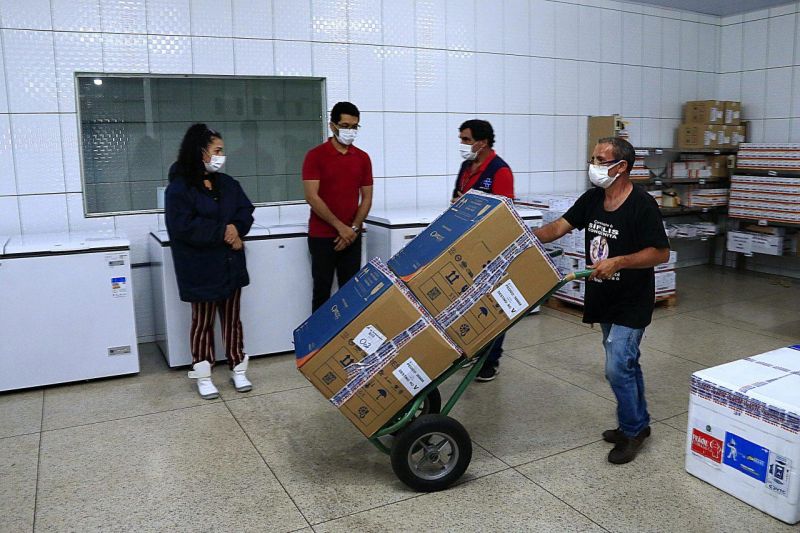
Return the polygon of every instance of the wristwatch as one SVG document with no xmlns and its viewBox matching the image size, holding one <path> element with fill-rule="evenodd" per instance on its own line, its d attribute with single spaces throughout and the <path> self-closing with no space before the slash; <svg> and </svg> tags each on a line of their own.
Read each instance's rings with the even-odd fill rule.
<svg viewBox="0 0 800 533">
<path fill-rule="evenodd" d="M 351 228 L 355 233 L 359 233 L 360 232 L 360 228 L 358 226 L 353 225 Z"/>
</svg>

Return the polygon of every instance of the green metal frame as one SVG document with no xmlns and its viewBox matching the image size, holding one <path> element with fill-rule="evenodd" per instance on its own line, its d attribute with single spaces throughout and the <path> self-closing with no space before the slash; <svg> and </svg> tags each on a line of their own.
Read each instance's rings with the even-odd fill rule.
<svg viewBox="0 0 800 533">
<path fill-rule="evenodd" d="M 394 433 L 403 428 L 410 423 L 430 392 L 435 389 L 455 373 L 469 365 L 470 361 L 465 357 L 461 357 L 446 371 L 427 386 L 405 409 L 400 417 L 394 421 L 390 422 L 368 439 L 376 448 L 387 454 L 391 453 L 391 449 L 381 442 L 380 438 Z M 482 367 L 495 342 L 493 341 L 483 348 L 477 357 L 477 361 L 471 367 L 440 412 L 444 415 L 448 415 Z M 592 271 L 588 269 L 567 274 L 562 280 L 531 307 L 536 307 L 546 300 L 566 284 L 575 280 L 588 278 Z M 509 325 L 506 331 L 527 315 L 523 314 Z"/>
</svg>

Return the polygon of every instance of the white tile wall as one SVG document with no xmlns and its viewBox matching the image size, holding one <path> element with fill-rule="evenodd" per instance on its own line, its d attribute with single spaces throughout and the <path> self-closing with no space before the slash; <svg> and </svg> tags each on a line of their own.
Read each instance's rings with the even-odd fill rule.
<svg viewBox="0 0 800 533">
<path fill-rule="evenodd" d="M 150 73 L 179 74 L 191 74 L 193 70 L 192 43 L 191 37 L 174 35 L 148 35 L 148 58 Z"/>
<path fill-rule="evenodd" d="M 7 167 L 5 172 L 0 173 L 0 197 L 8 195 L 9 196 L 16 195 L 17 193 L 15 169 L 13 163 L 14 158 L 13 154 L 11 125 L 9 115 L 0 115 L 0 160 L 12 163 Z"/>
<path fill-rule="evenodd" d="M 88 31 L 92 32 L 101 31 L 102 27 L 101 22 L 99 0 L 51 0 L 50 4 L 52 13 L 53 28 L 57 31 Z"/>
<path fill-rule="evenodd" d="M 630 121 L 633 141 L 651 145 L 670 143 L 682 101 L 691 98 L 742 99 L 755 138 L 800 138 L 800 115 L 800 46 L 797 5 L 722 19 L 605 0 L 574 2 L 543 0 L 397 0 L 378 2 L 370 0 L 5 0 L 0 7 L 2 46 L 0 77 L 0 156 L 15 163 L 0 179 L 0 232 L 82 229 L 117 230 L 127 217 L 84 218 L 75 117 L 74 71 L 326 76 L 328 105 L 347 98 L 361 107 L 363 129 L 357 144 L 371 155 L 375 177 L 375 205 L 406 205 L 446 196 L 459 163 L 456 129 L 462 121 L 479 116 L 495 124 L 498 152 L 511 163 L 517 177 L 517 192 L 583 189 L 586 115 L 620 112 Z M 304 205 L 259 209 L 259 221 L 305 221 L 309 210 Z M 598 35 L 596 27 L 619 29 Z M 18 139 L 11 132 L 27 132 Z"/>
<path fill-rule="evenodd" d="M 145 0 L 100 0 L 100 11 L 103 31 L 109 33 L 130 33 L 143 34 L 147 33 L 147 10 Z"/>
<path fill-rule="evenodd" d="M 59 117 L 54 114 L 14 114 L 11 120 L 11 127 L 13 142 L 14 162 L 18 194 L 29 195 L 65 192 Z"/>
<path fill-rule="evenodd" d="M 8 236 L 21 234 L 19 211 L 18 206 L 18 201 L 17 197 L 11 196 L 0 196 L 0 234 Z"/>
<path fill-rule="evenodd" d="M 28 0 L 22 5 L 15 5 L 12 3 L 4 2 L 0 7 L 0 22 L 3 28 L 9 28 L 31 30 L 48 30 L 52 29 L 52 23 L 50 2 L 47 0 Z"/>
<path fill-rule="evenodd" d="M 192 4 L 191 0 L 147 0 L 147 33 L 153 35 L 191 35 L 192 8 Z"/>
<path fill-rule="evenodd" d="M 30 113 L 53 112 L 58 110 L 57 91 L 53 39 L 52 32 L 27 31 L 22 30 L 2 30 L 3 51 L 6 76 L 6 88 L 8 95 L 8 110 L 13 113 Z"/>
</svg>

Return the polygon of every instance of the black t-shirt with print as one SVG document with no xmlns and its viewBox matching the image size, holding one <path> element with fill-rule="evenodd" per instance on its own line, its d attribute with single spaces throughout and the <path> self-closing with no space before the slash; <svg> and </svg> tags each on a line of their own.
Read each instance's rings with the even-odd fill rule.
<svg viewBox="0 0 800 533">
<path fill-rule="evenodd" d="M 593 188 L 584 193 L 564 215 L 565 220 L 576 229 L 585 229 L 585 256 L 587 265 L 595 263 L 602 259 L 636 253 L 647 247 L 669 248 L 669 242 L 664 229 L 661 215 L 655 200 L 640 186 L 634 185 L 631 193 L 617 210 L 608 213 L 604 208 L 604 189 Z M 611 323 L 634 328 L 644 328 L 651 322 L 655 296 L 654 268 L 642 269 L 622 269 L 609 280 L 594 280 L 586 282 L 584 315 L 583 321 L 587 323 Z"/>
</svg>

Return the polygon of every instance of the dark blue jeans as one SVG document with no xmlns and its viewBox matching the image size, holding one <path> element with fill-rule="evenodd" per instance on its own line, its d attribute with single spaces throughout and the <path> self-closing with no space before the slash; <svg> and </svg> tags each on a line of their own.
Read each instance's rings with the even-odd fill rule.
<svg viewBox="0 0 800 533">
<path fill-rule="evenodd" d="M 487 358 L 487 364 L 492 364 L 496 365 L 499 364 L 499 360 L 502 355 L 503 351 L 502 345 L 505 337 L 505 332 L 496 338 L 493 345 Z"/>
<path fill-rule="evenodd" d="M 635 329 L 615 324 L 602 323 L 603 341 L 606 354 L 605 375 L 617 399 L 617 417 L 620 430 L 627 436 L 632 437 L 636 435 L 649 425 L 650 419 L 646 403 L 643 375 L 639 362 L 641 353 L 639 347 L 645 329 Z"/>
</svg>

